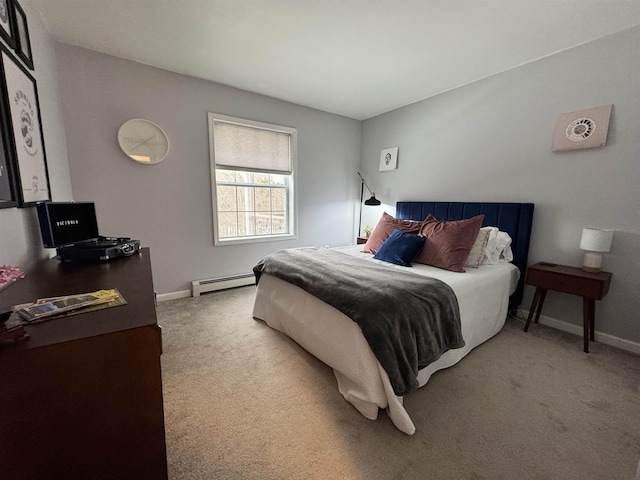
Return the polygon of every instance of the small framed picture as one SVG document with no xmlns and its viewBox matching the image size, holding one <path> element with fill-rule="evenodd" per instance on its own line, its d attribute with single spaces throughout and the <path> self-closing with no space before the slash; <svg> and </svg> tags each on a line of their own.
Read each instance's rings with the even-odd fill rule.
<svg viewBox="0 0 640 480">
<path fill-rule="evenodd" d="M 380 160 L 379 171 L 385 171 L 398 169 L 397 168 L 398 147 L 392 147 L 390 148 L 386 148 L 381 150 Z"/>
<path fill-rule="evenodd" d="M 34 206 L 36 202 L 50 200 L 49 182 L 42 126 L 36 82 L 26 68 L 17 61 L 4 46 L 0 46 L 0 75 L 2 83 L 2 112 L 4 116 L 2 120 L 6 126 L 7 142 L 7 162 L 12 164 L 16 198 L 20 207 Z"/>
<path fill-rule="evenodd" d="M 9 46 L 9 47 L 14 48 L 15 44 L 14 36 L 13 13 L 13 7 L 10 0 L 0 0 L 0 35 Z"/>
<path fill-rule="evenodd" d="M 16 30 L 15 39 L 16 39 L 15 46 L 16 53 L 30 70 L 34 68 L 28 27 L 26 14 L 20 5 L 17 0 L 10 0 L 14 3 L 15 21 L 15 32 Z"/>
</svg>

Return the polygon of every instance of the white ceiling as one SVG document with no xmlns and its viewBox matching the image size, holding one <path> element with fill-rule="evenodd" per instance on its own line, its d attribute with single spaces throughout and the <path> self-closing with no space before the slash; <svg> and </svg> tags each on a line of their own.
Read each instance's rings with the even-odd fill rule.
<svg viewBox="0 0 640 480">
<path fill-rule="evenodd" d="M 39 11 L 53 38 L 63 42 L 349 117 L 362 120 L 429 97 L 575 46 L 640 24 L 640 0 L 229 0 L 29 0 Z"/>
</svg>

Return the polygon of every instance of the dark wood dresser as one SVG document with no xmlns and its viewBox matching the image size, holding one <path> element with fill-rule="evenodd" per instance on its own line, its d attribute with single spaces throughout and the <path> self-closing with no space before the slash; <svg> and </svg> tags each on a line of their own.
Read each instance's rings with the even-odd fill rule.
<svg viewBox="0 0 640 480">
<path fill-rule="evenodd" d="M 0 293 L 0 308 L 4 310 L 16 304 L 31 302 L 38 298 L 90 292 L 95 290 L 117 288 L 126 301 L 124 305 L 52 320 L 26 327 L 30 337 L 27 341 L 0 345 L 0 478 L 16 480 L 29 479 L 167 479 L 167 470 L 160 358 L 162 351 L 160 328 L 157 324 L 149 249 L 145 248 L 137 254 L 102 263 L 63 263 L 55 259 L 43 262 L 33 271 Z"/>
</svg>

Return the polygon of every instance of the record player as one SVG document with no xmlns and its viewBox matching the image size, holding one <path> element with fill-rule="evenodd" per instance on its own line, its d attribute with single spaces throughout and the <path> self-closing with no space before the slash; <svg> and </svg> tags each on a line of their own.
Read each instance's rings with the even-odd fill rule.
<svg viewBox="0 0 640 480">
<path fill-rule="evenodd" d="M 99 235 L 94 202 L 45 202 L 37 204 L 38 215 L 43 244 L 47 248 L 56 248 L 58 256 L 62 261 L 106 261 L 123 256 L 129 256 L 140 250 L 140 241 L 131 239 L 127 237 L 107 237 Z"/>
<path fill-rule="evenodd" d="M 105 261 L 122 256 L 129 256 L 140 250 L 140 244 L 139 240 L 132 240 L 126 237 L 111 238 L 105 237 L 98 237 L 98 238 L 77 243 L 69 246 L 57 248 L 57 254 L 61 261 Z"/>
</svg>

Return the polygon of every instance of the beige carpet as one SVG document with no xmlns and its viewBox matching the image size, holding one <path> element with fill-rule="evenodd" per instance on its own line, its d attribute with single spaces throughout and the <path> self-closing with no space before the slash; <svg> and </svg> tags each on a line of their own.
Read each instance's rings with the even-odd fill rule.
<svg viewBox="0 0 640 480">
<path fill-rule="evenodd" d="M 396 430 L 382 410 L 377 421 L 367 420 L 339 395 L 331 369 L 307 353 L 294 342 L 251 317 L 254 287 L 247 287 L 158 304 L 158 317 L 163 329 L 164 352 L 162 359 L 169 474 L 170 480 L 261 479 L 634 479 L 640 456 L 640 357 L 594 342 L 589 355 L 582 352 L 582 338 L 534 324 L 526 335 L 519 321 L 509 320 L 503 330 L 452 368 L 435 374 L 426 387 L 405 398 L 405 406 L 417 427 L 416 435 L 408 436 Z"/>
</svg>

